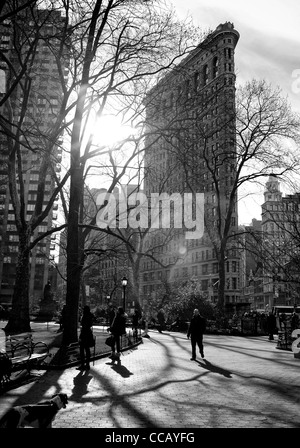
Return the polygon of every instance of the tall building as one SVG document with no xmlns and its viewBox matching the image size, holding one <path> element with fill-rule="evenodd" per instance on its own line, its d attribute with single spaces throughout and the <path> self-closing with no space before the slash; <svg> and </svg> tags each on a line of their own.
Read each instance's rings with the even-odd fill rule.
<svg viewBox="0 0 300 448">
<path fill-rule="evenodd" d="M 145 142 L 145 184 L 144 189 L 149 199 L 153 193 L 171 195 L 178 192 L 177 198 L 171 205 L 171 218 L 176 217 L 176 201 L 183 197 L 184 193 L 204 193 L 204 212 L 205 228 L 203 237 L 185 239 L 185 231 L 179 228 L 153 230 L 149 232 L 148 247 L 153 247 L 153 259 L 145 259 L 143 263 L 141 286 L 141 300 L 154 295 L 169 283 L 194 278 L 200 280 L 203 292 L 212 302 L 216 302 L 219 278 L 218 249 L 218 225 L 224 226 L 235 170 L 235 83 L 234 54 L 239 35 L 231 22 L 222 23 L 200 43 L 195 50 L 158 83 L 149 93 L 146 100 L 147 122 L 149 132 Z M 239 302 L 239 257 L 236 242 L 233 237 L 227 245 L 225 269 L 226 273 L 225 303 L 229 305 Z M 238 220 L 236 204 L 234 204 L 230 225 L 230 232 L 237 230 Z M 192 213 L 195 217 L 195 207 L 192 203 Z"/>
<path fill-rule="evenodd" d="M 61 155 L 62 136 L 58 135 L 54 141 L 50 141 L 51 128 L 57 116 L 62 99 L 61 76 L 67 76 L 67 68 L 61 60 L 62 73 L 59 73 L 56 57 L 60 42 L 58 35 L 63 19 L 59 11 L 39 10 L 35 8 L 28 8 L 0 23 L 1 44 L 0 73 L 0 100 L 4 99 L 6 93 L 12 86 L 15 78 L 16 84 L 9 97 L 0 107 L 2 118 L 0 122 L 1 131 L 0 138 L 0 304 L 11 304 L 15 278 L 19 239 L 8 184 L 8 155 L 11 150 L 8 146 L 7 129 L 11 126 L 15 135 L 20 134 L 14 139 L 20 143 L 20 156 L 17 161 L 21 163 L 22 178 L 22 187 L 24 191 L 25 220 L 30 220 L 37 201 L 40 168 L 46 152 L 49 151 L 49 164 L 44 177 L 45 192 L 43 206 L 45 207 L 55 185 L 54 177 L 59 178 Z M 57 235 L 43 239 L 32 249 L 30 259 L 30 282 L 29 289 L 30 305 L 36 305 L 43 296 L 43 288 L 51 277 L 51 266 Z M 58 206 L 56 202 L 48 215 L 35 231 L 34 238 L 55 226 Z M 17 183 L 16 187 L 19 193 L 21 185 L 17 174 Z M 14 2 L 7 2 L 7 8 Z M 17 82 L 19 73 L 21 78 Z"/>
</svg>

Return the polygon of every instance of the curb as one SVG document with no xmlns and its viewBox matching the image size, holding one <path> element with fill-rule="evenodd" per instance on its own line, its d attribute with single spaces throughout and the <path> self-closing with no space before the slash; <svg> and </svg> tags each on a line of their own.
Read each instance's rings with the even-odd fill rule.
<svg viewBox="0 0 300 448">
<path fill-rule="evenodd" d="M 76 361 L 69 362 L 64 364 L 56 365 L 46 364 L 48 365 L 42 365 L 37 369 L 35 370 L 47 370 L 45 371 L 52 370 L 61 370 L 73 367 L 80 365 L 80 360 L 76 360 Z M 109 356 L 111 352 L 112 351 L 108 351 L 103 353 L 95 354 L 95 356 L 91 355 L 90 361 L 92 362 L 98 359 L 101 359 Z M 143 343 L 142 339 L 136 343 L 130 345 L 123 348 L 122 347 L 121 353 L 122 353 L 131 349 L 138 346 Z"/>
</svg>

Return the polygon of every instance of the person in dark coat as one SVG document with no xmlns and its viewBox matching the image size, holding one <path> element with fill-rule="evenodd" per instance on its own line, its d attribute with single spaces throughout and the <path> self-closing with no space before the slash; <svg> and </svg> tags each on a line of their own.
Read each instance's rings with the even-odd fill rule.
<svg viewBox="0 0 300 448">
<path fill-rule="evenodd" d="M 274 340 L 274 333 L 276 329 L 276 318 L 274 314 L 270 311 L 267 317 L 267 325 L 268 339 L 270 340 Z"/>
<path fill-rule="evenodd" d="M 118 307 L 118 309 L 112 324 L 110 328 L 108 330 L 110 331 L 114 338 L 114 342 L 112 348 L 112 352 L 110 358 L 113 359 L 120 359 L 120 353 L 121 343 L 120 339 L 122 335 L 126 334 L 126 318 L 124 313 L 124 309 L 122 307 Z"/>
<path fill-rule="evenodd" d="M 111 326 L 115 317 L 116 312 L 114 307 L 111 302 L 109 305 L 108 312 L 108 325 Z"/>
<path fill-rule="evenodd" d="M 133 333 L 135 338 L 137 338 L 138 334 L 138 327 L 140 318 L 140 314 L 136 308 L 132 317 L 132 327 Z"/>
<path fill-rule="evenodd" d="M 189 325 L 187 334 L 187 338 L 191 338 L 192 356 L 191 360 L 196 360 L 196 345 L 198 345 L 200 354 L 203 359 L 204 357 L 203 336 L 206 326 L 206 320 L 200 313 L 198 309 L 194 309 L 193 315 L 191 321 Z"/>
<path fill-rule="evenodd" d="M 162 309 L 160 310 L 159 311 L 157 315 L 157 319 L 159 324 L 158 331 L 161 333 L 165 328 L 165 317 Z"/>
<path fill-rule="evenodd" d="M 76 369 L 78 370 L 90 370 L 90 359 L 91 355 L 90 348 L 92 346 L 93 336 L 92 328 L 93 324 L 94 316 L 90 311 L 90 307 L 86 305 L 83 309 L 83 314 L 81 320 L 81 330 L 79 338 L 81 364 L 82 365 Z"/>
<path fill-rule="evenodd" d="M 64 305 L 62 309 L 60 318 L 59 323 L 60 326 L 58 331 L 63 331 L 64 329 L 67 315 L 66 314 L 66 305 Z"/>
</svg>

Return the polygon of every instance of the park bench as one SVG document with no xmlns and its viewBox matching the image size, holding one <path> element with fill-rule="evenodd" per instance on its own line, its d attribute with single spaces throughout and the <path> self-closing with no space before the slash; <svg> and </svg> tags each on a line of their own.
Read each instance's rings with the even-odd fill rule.
<svg viewBox="0 0 300 448">
<path fill-rule="evenodd" d="M 46 343 L 40 341 L 34 343 L 31 333 L 24 333 L 22 334 L 5 336 L 5 351 L 0 352 L 0 386 L 2 387 L 10 381 L 13 372 L 27 371 L 28 375 L 33 368 L 38 369 L 44 362 L 47 357 L 50 356 L 49 348 Z"/>
</svg>

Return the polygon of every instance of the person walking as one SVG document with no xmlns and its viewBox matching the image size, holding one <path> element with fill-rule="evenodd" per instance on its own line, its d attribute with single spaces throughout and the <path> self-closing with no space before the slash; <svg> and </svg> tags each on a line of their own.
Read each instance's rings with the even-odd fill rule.
<svg viewBox="0 0 300 448">
<path fill-rule="evenodd" d="M 270 311 L 267 317 L 267 324 L 268 340 L 274 340 L 274 333 L 276 329 L 276 318 L 274 314 Z"/>
<path fill-rule="evenodd" d="M 162 332 L 165 328 L 165 317 L 162 309 L 160 309 L 157 315 L 157 319 L 159 324 L 158 329 L 158 330 L 161 334 Z"/>
<path fill-rule="evenodd" d="M 90 360 L 91 356 L 90 347 L 92 347 L 94 342 L 93 332 L 92 329 L 94 317 L 90 311 L 90 307 L 86 305 L 83 309 L 83 314 L 81 320 L 81 330 L 79 338 L 80 353 L 81 365 L 76 370 L 90 370 Z"/>
<path fill-rule="evenodd" d="M 58 332 L 60 332 L 64 330 L 67 314 L 66 313 L 66 305 L 64 305 L 62 309 L 60 318 L 59 322 L 60 328 L 59 326 Z"/>
<path fill-rule="evenodd" d="M 122 335 L 126 334 L 126 318 L 124 313 L 124 309 L 122 307 L 118 307 L 117 311 L 111 326 L 108 330 L 110 331 L 113 336 L 114 339 L 112 347 L 112 352 L 110 358 L 114 360 L 119 360 L 120 358 L 121 341 L 120 339 Z"/>
<path fill-rule="evenodd" d="M 191 336 L 192 355 L 191 360 L 196 360 L 196 345 L 198 345 L 200 354 L 203 359 L 204 357 L 203 336 L 206 326 L 206 320 L 200 313 L 198 309 L 194 309 L 193 315 L 190 323 L 188 329 L 187 336 L 188 340 Z"/>
<path fill-rule="evenodd" d="M 136 339 L 137 341 L 138 333 L 138 327 L 140 318 L 140 314 L 136 308 L 132 317 L 132 328 L 135 341 Z"/>
<path fill-rule="evenodd" d="M 115 317 L 116 311 L 115 313 L 115 308 L 112 303 L 110 303 L 108 309 L 107 313 L 108 321 L 108 326 L 110 327 L 112 324 Z"/>
</svg>

